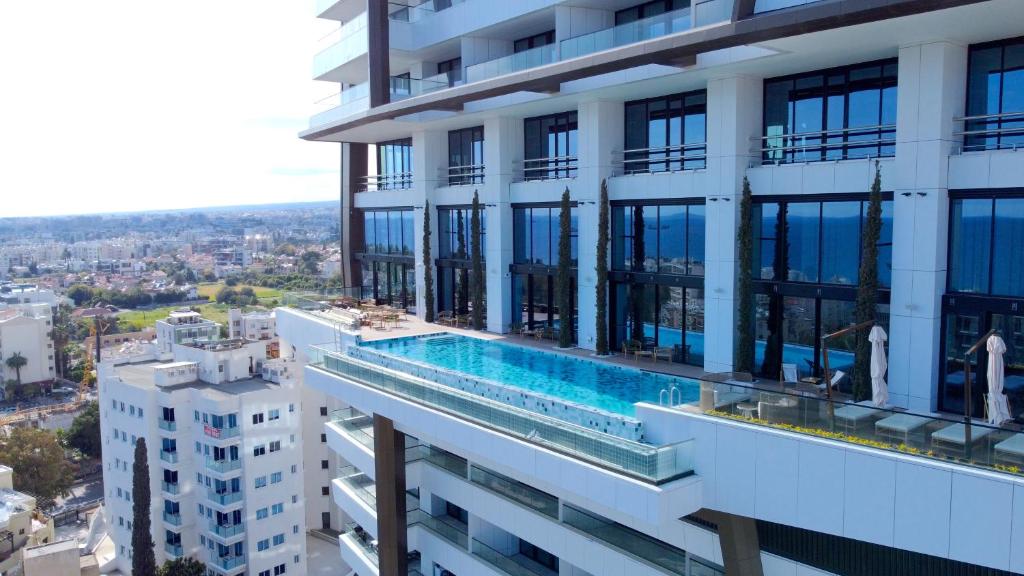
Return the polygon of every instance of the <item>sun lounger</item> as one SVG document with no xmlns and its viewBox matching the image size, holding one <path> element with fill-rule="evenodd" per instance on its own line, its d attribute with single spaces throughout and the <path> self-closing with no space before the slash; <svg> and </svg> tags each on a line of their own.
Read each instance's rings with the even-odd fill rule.
<svg viewBox="0 0 1024 576">
<path fill-rule="evenodd" d="M 880 436 L 899 442 L 908 443 L 911 435 L 912 434 L 923 427 L 931 421 L 929 418 L 910 414 L 896 414 L 875 422 L 876 433 Z"/>
<path fill-rule="evenodd" d="M 853 405 L 847 405 L 835 410 L 834 415 L 837 423 L 849 431 L 854 431 L 868 424 L 882 412 L 873 407 L 872 401 L 866 400 Z"/>
<path fill-rule="evenodd" d="M 966 441 L 966 426 L 960 422 L 946 427 L 933 433 L 931 437 L 932 446 L 955 453 L 961 453 L 965 447 Z M 993 432 L 992 428 L 977 426 L 971 426 L 971 441 L 972 445 L 984 439 Z"/>
<path fill-rule="evenodd" d="M 1024 434 L 1017 433 L 1006 439 L 994 445 L 994 454 L 996 459 L 1002 463 L 1019 466 L 1024 464 Z"/>
</svg>

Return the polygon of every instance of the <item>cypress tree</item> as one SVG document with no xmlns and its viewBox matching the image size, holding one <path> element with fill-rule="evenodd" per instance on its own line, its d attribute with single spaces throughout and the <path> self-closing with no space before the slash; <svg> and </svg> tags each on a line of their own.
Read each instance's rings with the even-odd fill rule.
<svg viewBox="0 0 1024 576">
<path fill-rule="evenodd" d="M 433 322 L 435 310 L 433 282 L 433 266 L 431 262 L 430 237 L 431 236 L 430 211 L 429 200 L 425 202 L 422 236 L 422 264 L 424 267 L 424 292 L 425 312 L 424 317 L 426 322 Z"/>
<path fill-rule="evenodd" d="M 752 281 L 752 259 L 753 255 L 752 222 L 752 193 L 748 179 L 744 177 L 740 204 L 739 225 L 737 235 L 738 252 L 737 267 L 737 328 L 734 369 L 738 372 L 752 373 L 754 365 L 754 299 Z"/>
<path fill-rule="evenodd" d="M 144 438 L 139 438 L 136 443 L 134 455 L 132 486 L 133 514 L 133 521 L 131 543 L 132 555 L 132 576 L 156 576 L 157 572 L 154 549 L 154 544 L 151 533 L 151 526 L 150 507 L 151 503 L 150 484 L 147 449 Z"/>
<path fill-rule="evenodd" d="M 558 263 L 556 281 L 556 289 L 558 293 L 558 302 L 560 322 L 559 339 L 559 347 L 568 348 L 572 346 L 573 338 L 573 301 L 571 271 L 571 216 L 570 195 L 568 186 L 562 194 L 559 219 Z"/>
<path fill-rule="evenodd" d="M 859 282 L 855 307 L 855 323 L 861 323 L 876 320 L 879 278 L 878 280 L 878 244 L 881 232 L 882 220 L 880 171 L 876 160 L 876 172 L 870 192 L 862 237 L 861 258 L 859 273 Z M 852 373 L 854 401 L 861 401 L 871 398 L 872 392 L 870 376 L 870 363 L 871 347 L 866 330 L 861 330 L 856 333 L 854 366 Z"/>
<path fill-rule="evenodd" d="M 596 341 L 595 348 L 598 355 L 608 355 L 609 351 L 607 321 L 607 290 L 608 268 L 607 255 L 609 239 L 609 217 L 608 196 L 606 180 L 602 180 L 600 196 L 598 240 L 596 250 L 596 314 L 595 321 Z"/>
<path fill-rule="evenodd" d="M 465 313 L 467 306 L 466 295 L 464 291 L 466 288 L 466 273 L 464 269 L 458 269 L 455 275 L 454 298 L 454 313 L 458 314 Z M 466 259 L 466 247 L 465 228 L 463 210 L 457 210 L 456 235 L 457 235 L 456 250 L 456 256 L 461 259 Z"/>
<path fill-rule="evenodd" d="M 479 200 L 478 191 L 474 191 L 471 216 L 471 270 L 470 281 L 472 308 L 472 322 L 474 330 L 481 330 L 485 327 L 483 323 L 484 305 L 484 271 L 482 259 L 482 248 L 481 243 L 482 237 L 481 214 L 481 208 Z"/>
<path fill-rule="evenodd" d="M 643 209 L 643 205 L 635 205 L 633 209 L 633 256 L 632 271 L 637 272 L 643 272 L 646 258 L 645 251 L 645 229 Z M 630 293 L 631 314 L 633 319 L 630 338 L 638 342 L 643 342 L 644 338 L 643 306 L 643 285 L 639 283 L 632 283 Z"/>
<path fill-rule="evenodd" d="M 782 342 L 781 326 L 783 315 L 783 302 L 781 296 L 775 295 L 770 297 L 767 323 L 769 331 L 765 347 L 764 358 L 761 369 L 761 375 L 766 378 L 779 378 L 781 370 Z M 773 266 L 775 280 L 779 282 L 786 281 L 788 274 L 788 256 L 789 252 L 787 216 L 788 208 L 786 204 L 780 204 L 775 225 L 775 250 Z"/>
</svg>

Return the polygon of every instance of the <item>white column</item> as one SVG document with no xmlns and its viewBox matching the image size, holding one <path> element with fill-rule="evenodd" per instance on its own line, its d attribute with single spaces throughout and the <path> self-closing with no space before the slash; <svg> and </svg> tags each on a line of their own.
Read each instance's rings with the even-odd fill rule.
<svg viewBox="0 0 1024 576">
<path fill-rule="evenodd" d="M 596 293 L 596 251 L 598 236 L 599 205 L 601 180 L 611 176 L 613 167 L 613 152 L 622 150 L 624 139 L 624 103 L 617 101 L 594 101 L 581 103 L 578 110 L 578 174 L 571 190 L 572 197 L 577 203 L 578 229 L 578 255 L 577 292 L 579 316 L 577 320 L 578 326 L 578 345 L 582 348 L 593 350 L 596 343 L 595 321 Z"/>
<path fill-rule="evenodd" d="M 486 237 L 485 258 L 487 305 L 487 330 L 496 333 L 507 333 L 513 320 L 511 305 L 511 279 L 510 268 L 513 258 L 513 225 L 510 198 L 510 189 L 518 162 L 522 161 L 523 145 L 523 134 L 522 121 L 516 118 L 494 117 L 484 121 L 484 147 L 485 183 L 479 188 L 480 200 L 486 211 Z"/>
<path fill-rule="evenodd" d="M 891 188 L 894 192 L 893 261 L 890 319 L 889 386 L 891 403 L 915 410 L 934 410 L 937 404 L 936 390 L 942 353 L 939 349 L 941 325 L 941 297 L 944 291 L 947 271 L 948 221 L 948 159 L 951 151 L 959 142 L 954 136 L 953 118 L 964 111 L 967 51 L 965 46 L 943 41 L 903 47 L 899 51 L 896 154 Z M 891 187 L 883 180 L 883 188 Z"/>
<path fill-rule="evenodd" d="M 430 200 L 431 238 L 430 236 L 431 263 L 437 258 L 438 251 L 437 216 L 434 192 L 440 183 L 440 169 L 446 165 L 447 151 L 447 136 L 445 132 L 437 131 L 413 133 L 413 172 L 415 247 L 416 305 L 417 316 L 422 319 L 425 317 L 426 303 L 425 269 L 422 262 L 422 239 L 425 202 Z M 437 274 L 435 268 L 434 279 L 435 306 L 436 306 Z"/>
<path fill-rule="evenodd" d="M 753 138 L 761 135 L 762 109 L 762 79 L 748 77 L 731 77 L 709 81 L 707 91 L 707 142 L 705 260 L 705 302 L 704 369 L 710 372 L 729 371 L 733 368 L 736 306 L 735 292 L 737 249 L 736 235 L 743 178 L 752 159 Z"/>
</svg>

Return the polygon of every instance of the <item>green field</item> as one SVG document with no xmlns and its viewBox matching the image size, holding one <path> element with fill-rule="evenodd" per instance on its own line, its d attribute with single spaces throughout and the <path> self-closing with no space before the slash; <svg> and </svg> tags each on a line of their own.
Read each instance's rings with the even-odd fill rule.
<svg viewBox="0 0 1024 576">
<path fill-rule="evenodd" d="M 165 318 L 171 311 L 183 307 L 179 305 L 155 308 L 151 310 L 128 310 L 118 313 L 119 322 L 125 331 L 138 331 L 145 327 L 152 327 L 157 320 Z M 227 324 L 227 316 L 230 305 L 211 303 L 197 306 L 204 318 L 225 325 Z M 242 307 L 243 312 L 253 307 Z"/>
<path fill-rule="evenodd" d="M 214 283 L 199 283 L 197 287 L 199 297 L 213 300 L 220 289 L 226 285 L 222 282 Z M 256 286 L 251 286 L 258 299 L 280 299 L 283 293 L 278 289 Z M 236 291 L 246 286 L 245 285 L 240 284 L 233 287 Z"/>
</svg>

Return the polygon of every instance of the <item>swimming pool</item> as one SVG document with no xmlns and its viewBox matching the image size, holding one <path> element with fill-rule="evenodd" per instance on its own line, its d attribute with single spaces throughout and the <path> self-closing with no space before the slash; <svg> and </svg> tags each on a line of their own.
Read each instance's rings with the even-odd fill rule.
<svg viewBox="0 0 1024 576">
<path fill-rule="evenodd" d="M 654 373 L 551 352 L 535 350 L 526 347 L 469 337 L 448 334 L 435 336 L 401 338 L 364 343 L 362 347 L 415 362 L 436 366 L 448 370 L 616 414 L 632 417 L 635 413 L 634 402 L 658 403 L 660 390 L 675 386 L 682 395 L 675 395 L 675 402 L 691 402 L 699 399 L 699 383 L 695 380 Z"/>
</svg>

